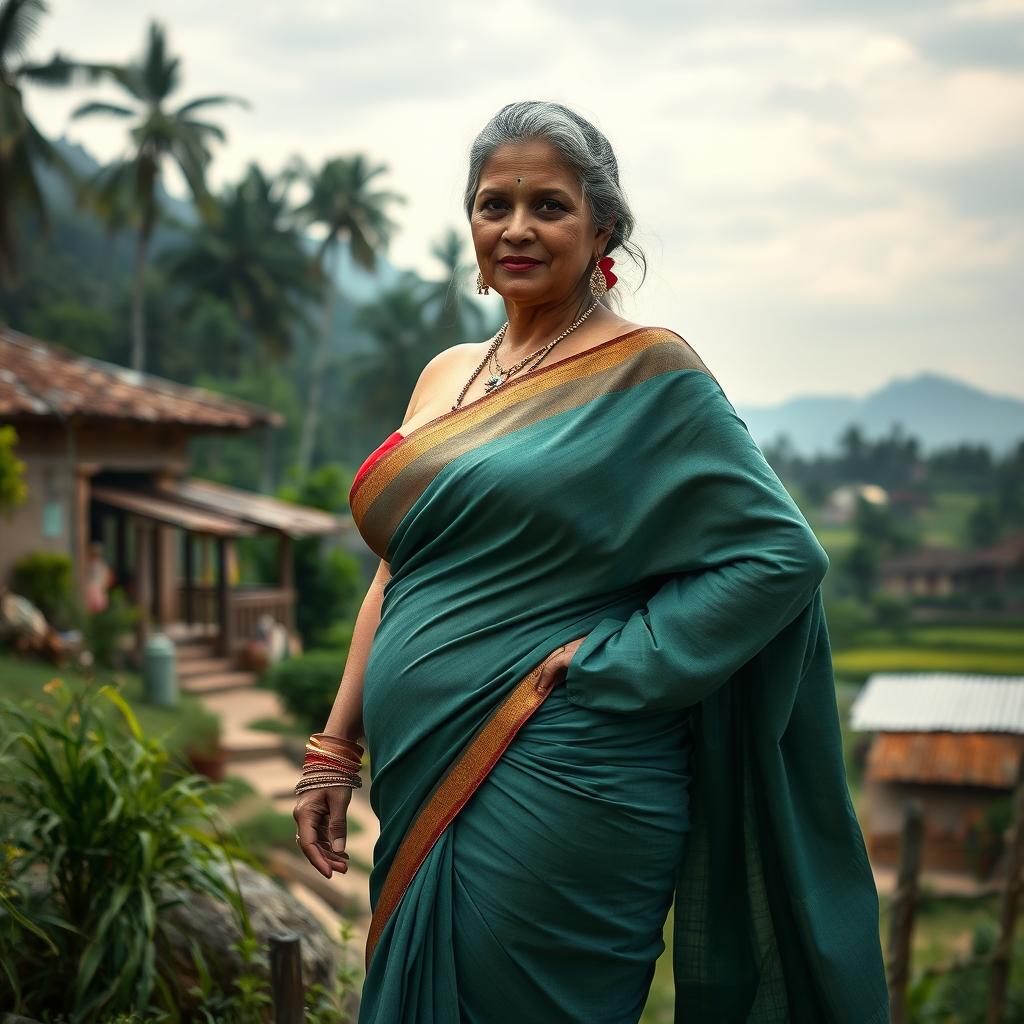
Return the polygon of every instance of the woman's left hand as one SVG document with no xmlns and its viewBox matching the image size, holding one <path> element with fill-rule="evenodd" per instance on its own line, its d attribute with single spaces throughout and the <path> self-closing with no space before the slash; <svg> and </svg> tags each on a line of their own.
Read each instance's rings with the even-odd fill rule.
<svg viewBox="0 0 1024 1024">
<path fill-rule="evenodd" d="M 546 697 L 550 691 L 564 679 L 569 664 L 576 651 L 582 644 L 586 636 L 568 642 L 549 655 L 542 664 L 541 671 L 535 686 L 536 692 Z"/>
</svg>

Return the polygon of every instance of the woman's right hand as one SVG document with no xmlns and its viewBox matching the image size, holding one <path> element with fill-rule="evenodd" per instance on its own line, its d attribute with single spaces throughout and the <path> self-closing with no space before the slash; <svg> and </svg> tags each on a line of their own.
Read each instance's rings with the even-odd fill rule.
<svg viewBox="0 0 1024 1024">
<path fill-rule="evenodd" d="M 327 878 L 331 878 L 334 870 L 344 873 L 348 868 L 348 855 L 345 851 L 347 839 L 347 811 L 352 795 L 352 788 L 345 786 L 334 786 L 308 791 L 298 797 L 293 813 L 297 828 L 297 843 L 302 852 L 314 867 Z"/>
</svg>

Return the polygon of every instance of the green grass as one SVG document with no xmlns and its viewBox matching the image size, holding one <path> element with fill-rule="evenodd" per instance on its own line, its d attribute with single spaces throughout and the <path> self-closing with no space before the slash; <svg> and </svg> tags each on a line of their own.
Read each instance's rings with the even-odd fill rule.
<svg viewBox="0 0 1024 1024">
<path fill-rule="evenodd" d="M 905 638 L 897 643 L 888 630 L 874 629 L 862 633 L 857 646 L 833 650 L 833 663 L 837 675 L 862 680 L 872 673 L 884 671 L 905 672 L 945 671 L 987 675 L 1024 675 L 1024 637 L 1021 630 L 1010 627 L 943 624 L 911 625 Z"/>
<path fill-rule="evenodd" d="M 93 673 L 84 674 L 69 668 L 60 669 L 36 659 L 24 658 L 7 651 L 0 651 L 0 699 L 9 699 L 18 703 L 47 703 L 51 698 L 42 688 L 51 680 L 58 677 L 63 684 L 75 689 L 97 688 L 108 683 L 118 686 L 136 714 L 146 735 L 161 739 L 172 754 L 181 755 L 187 747 L 216 728 L 217 719 L 193 697 L 182 694 L 177 707 L 168 709 L 149 704 L 144 700 L 141 676 L 133 672 L 116 672 L 98 669 Z M 121 717 L 111 708 L 110 721 L 121 727 Z"/>
</svg>

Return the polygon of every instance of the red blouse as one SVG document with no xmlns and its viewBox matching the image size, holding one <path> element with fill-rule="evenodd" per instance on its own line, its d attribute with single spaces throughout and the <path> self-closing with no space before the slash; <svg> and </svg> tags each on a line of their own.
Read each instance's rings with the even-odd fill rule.
<svg viewBox="0 0 1024 1024">
<path fill-rule="evenodd" d="M 403 437 L 400 431 L 396 430 L 391 434 L 375 449 L 370 454 L 358 469 L 353 480 L 352 488 L 354 489 L 360 480 L 368 471 L 372 464 Z"/>
</svg>

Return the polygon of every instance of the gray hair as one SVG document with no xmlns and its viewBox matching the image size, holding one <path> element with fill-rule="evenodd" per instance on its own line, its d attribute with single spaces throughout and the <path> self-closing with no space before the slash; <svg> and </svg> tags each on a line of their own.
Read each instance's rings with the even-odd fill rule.
<svg viewBox="0 0 1024 1024">
<path fill-rule="evenodd" d="M 492 153 L 502 145 L 542 138 L 553 145 L 576 174 L 595 224 L 599 227 L 615 222 L 604 255 L 617 248 L 625 250 L 633 260 L 646 276 L 646 262 L 643 252 L 630 239 L 636 222 L 619 182 L 618 164 L 611 145 L 603 133 L 576 112 L 561 104 L 543 101 L 522 101 L 506 105 L 494 115 L 477 136 L 470 149 L 469 168 L 464 200 L 467 217 L 472 218 L 474 201 L 483 167 Z"/>
</svg>

